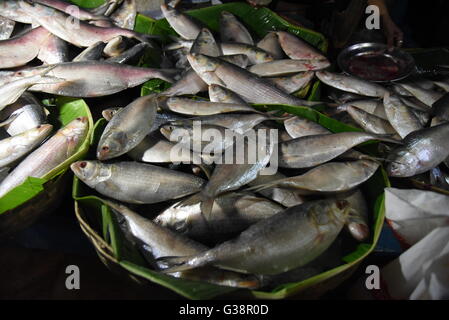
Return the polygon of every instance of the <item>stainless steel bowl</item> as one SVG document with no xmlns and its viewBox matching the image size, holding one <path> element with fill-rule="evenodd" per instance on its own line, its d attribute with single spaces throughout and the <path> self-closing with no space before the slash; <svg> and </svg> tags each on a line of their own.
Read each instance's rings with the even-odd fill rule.
<svg viewBox="0 0 449 320">
<path fill-rule="evenodd" d="M 415 71 L 415 62 L 412 56 L 408 53 L 397 48 L 389 48 L 387 45 L 379 43 L 359 43 L 344 49 L 338 56 L 338 64 L 342 71 L 347 74 L 358 77 L 363 78 L 359 75 L 353 73 L 350 69 L 350 64 L 356 56 L 357 57 L 369 55 L 383 56 L 390 60 L 398 67 L 398 71 L 394 78 L 391 78 L 383 80 L 375 80 L 364 78 L 366 80 L 377 82 L 386 82 L 397 81 L 405 78 Z"/>
</svg>

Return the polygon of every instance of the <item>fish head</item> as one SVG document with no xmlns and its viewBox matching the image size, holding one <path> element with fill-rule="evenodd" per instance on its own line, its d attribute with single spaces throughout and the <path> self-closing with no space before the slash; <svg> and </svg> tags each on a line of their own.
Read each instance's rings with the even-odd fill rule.
<svg viewBox="0 0 449 320">
<path fill-rule="evenodd" d="M 205 55 L 196 53 L 191 53 L 187 55 L 187 58 L 192 67 L 192 68 L 201 73 L 208 72 L 214 72 L 217 68 L 219 64 L 218 64 L 216 60 L 209 57 Z"/>
<path fill-rule="evenodd" d="M 102 138 L 98 145 L 97 150 L 97 160 L 108 160 L 122 155 L 126 145 L 129 141 L 128 135 L 124 132 L 120 131 L 111 131 Z"/>
<path fill-rule="evenodd" d="M 388 158 L 389 164 L 388 162 L 387 169 L 388 175 L 392 177 L 411 177 L 416 175 L 417 170 L 420 166 L 418 157 L 411 152 L 404 149 L 400 149 L 394 153 Z"/>
<path fill-rule="evenodd" d="M 92 186 L 95 181 L 101 176 L 100 174 L 101 168 L 98 161 L 87 161 L 83 160 L 85 161 L 80 161 L 73 163 L 70 167 L 74 174 L 81 180 L 90 186 Z"/>
<path fill-rule="evenodd" d="M 229 97 L 230 95 L 224 89 L 224 88 L 219 85 L 215 84 L 211 84 L 209 87 L 209 95 L 216 97 L 218 100 L 222 101 L 226 101 Z"/>
<path fill-rule="evenodd" d="M 168 140 L 173 142 L 174 134 L 179 137 L 178 131 L 183 134 L 180 135 L 182 136 L 186 134 L 188 134 L 187 128 L 182 124 L 178 125 L 170 124 L 164 124 L 166 125 L 161 126 L 160 130 L 161 134 Z"/>
<path fill-rule="evenodd" d="M 262 50 L 258 50 L 255 54 L 255 60 L 259 62 L 260 63 L 262 63 L 274 61 L 274 58 L 268 53 Z"/>
<path fill-rule="evenodd" d="M 106 109 L 102 111 L 102 115 L 105 120 L 110 121 L 113 117 L 116 114 L 121 110 L 123 109 L 121 108 L 109 108 L 111 109 Z"/>
<path fill-rule="evenodd" d="M 51 124 L 43 124 L 36 127 L 36 129 L 39 135 L 43 136 L 47 136 L 52 131 L 53 127 Z"/>
<path fill-rule="evenodd" d="M 362 223 L 354 222 L 350 222 L 347 226 L 352 236 L 357 240 L 361 242 L 362 241 L 366 240 L 369 236 L 370 232 L 369 233 L 369 228 L 366 224 Z"/>
</svg>

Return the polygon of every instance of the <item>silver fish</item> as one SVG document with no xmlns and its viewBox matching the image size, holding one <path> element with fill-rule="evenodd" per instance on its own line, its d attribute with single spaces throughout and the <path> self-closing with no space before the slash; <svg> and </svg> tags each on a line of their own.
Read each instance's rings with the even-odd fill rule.
<svg viewBox="0 0 449 320">
<path fill-rule="evenodd" d="M 42 178 L 52 170 L 56 168 L 73 155 L 84 141 L 88 131 L 88 120 L 85 116 L 74 120 L 61 129 L 53 136 L 24 159 L 7 177 L 0 185 L 0 197 L 2 197 L 7 193 L 24 182 L 29 177 Z"/>
<path fill-rule="evenodd" d="M 423 128 L 421 122 L 412 110 L 403 104 L 399 97 L 387 93 L 384 98 L 384 105 L 387 116 L 390 123 L 399 135 L 404 138 L 412 132 L 419 130 Z"/>
<path fill-rule="evenodd" d="M 365 96 L 376 97 L 383 98 L 387 91 L 384 87 L 374 83 L 346 75 L 333 73 L 325 71 L 319 71 L 315 73 L 317 77 L 326 84 L 332 87 L 345 91 Z"/>
<path fill-rule="evenodd" d="M 177 74 L 178 70 L 163 69 L 143 68 L 120 64 L 100 61 L 82 61 L 80 62 L 71 62 L 55 65 L 53 70 L 49 71 L 49 75 L 58 78 L 66 80 L 51 84 L 39 84 L 31 86 L 29 91 L 37 91 L 64 96 L 77 97 L 96 97 L 109 95 L 134 87 L 154 78 L 158 78 L 169 82 L 173 82 L 172 78 Z M 86 78 L 86 74 L 91 75 Z"/>
<path fill-rule="evenodd" d="M 66 23 L 71 20 L 68 15 L 55 9 L 35 3 L 29 3 L 21 0 L 20 6 L 23 10 L 42 26 L 53 34 L 70 43 L 79 47 L 88 47 L 99 41 L 107 42 L 112 39 L 118 36 L 123 36 L 137 39 L 143 42 L 148 42 L 153 36 L 140 34 L 134 31 L 117 27 L 100 27 L 81 21 L 75 21 L 77 30 L 74 32 L 74 27 L 73 23 Z"/>
<path fill-rule="evenodd" d="M 283 90 L 287 93 L 292 94 L 302 89 L 308 85 L 314 76 L 314 72 L 310 71 L 308 72 L 300 73 L 285 77 L 272 78 L 268 78 L 268 80 L 275 84 L 279 88 Z"/>
<path fill-rule="evenodd" d="M 220 34 L 222 42 L 233 42 L 254 45 L 254 42 L 251 35 L 244 25 L 231 13 L 227 11 L 222 11 L 220 14 L 219 24 L 220 28 Z"/>
<path fill-rule="evenodd" d="M 201 30 L 201 26 L 189 16 L 180 12 L 179 11 L 164 4 L 161 5 L 161 10 L 164 16 L 167 20 L 172 28 L 180 35 L 185 39 L 192 40 L 196 38 Z"/>
<path fill-rule="evenodd" d="M 204 183 L 204 180 L 198 177 L 184 173 L 148 164 L 133 162 L 102 163 L 98 161 L 80 161 L 71 165 L 71 169 L 80 180 L 103 195 L 128 203 L 147 204 L 162 202 L 183 197 L 199 191 Z"/>
<path fill-rule="evenodd" d="M 440 125 L 429 128 L 422 129 L 411 133 L 402 141 L 404 145 L 392 151 L 388 158 L 391 161 L 387 167 L 388 174 L 393 177 L 411 177 L 429 171 L 437 166 L 449 156 L 449 150 L 446 146 L 449 136 L 449 123 L 447 122 Z"/>
<path fill-rule="evenodd" d="M 287 132 L 293 139 L 301 137 L 313 135 L 330 134 L 331 132 L 327 129 L 315 122 L 304 118 L 298 117 L 293 117 L 284 121 L 284 125 Z"/>
<path fill-rule="evenodd" d="M 150 256 L 148 260 L 155 265 L 158 270 L 161 267 L 155 259 L 161 258 L 167 256 L 173 256 L 195 254 L 202 252 L 209 249 L 201 244 L 189 239 L 182 235 L 169 230 L 141 216 L 122 205 L 117 204 L 110 201 L 104 201 L 115 213 L 125 221 L 125 229 L 134 237 L 133 242 L 141 242 L 144 254 L 148 252 Z M 187 279 L 197 281 L 207 282 L 223 286 L 254 289 L 260 286 L 260 281 L 256 276 L 241 274 L 233 272 L 221 270 L 212 266 L 189 271 L 172 273 L 170 275 L 174 277 Z"/>
<path fill-rule="evenodd" d="M 282 60 L 277 60 L 269 62 L 257 64 L 250 67 L 248 70 L 253 73 L 262 77 L 271 77 L 282 76 L 300 72 L 313 71 L 324 69 L 330 65 L 328 61 L 318 60 L 300 60 L 284 59 Z"/>
<path fill-rule="evenodd" d="M 222 243 L 214 248 L 199 254 L 183 257 L 160 259 L 170 267 L 163 272 L 181 271 L 208 265 L 214 265 L 226 269 L 240 272 L 261 274 L 265 275 L 280 274 L 304 265 L 318 257 L 332 244 L 343 227 L 348 213 L 348 203 L 343 200 L 319 200 L 305 203 L 301 205 L 289 208 L 285 211 L 256 223 L 240 234 L 238 238 Z"/>
<path fill-rule="evenodd" d="M 253 224 L 270 217 L 282 211 L 283 207 L 266 199 L 249 194 L 230 193 L 215 199 L 211 215 L 206 217 L 202 215 L 199 203 L 189 206 L 180 206 L 179 203 L 173 205 L 158 215 L 153 221 L 167 228 L 185 235 L 190 238 L 200 241 L 204 241 L 222 239 L 239 233 L 243 231 Z"/>
<path fill-rule="evenodd" d="M 224 55 L 230 55 L 243 54 L 247 56 L 251 65 L 270 62 L 275 59 L 268 53 L 262 49 L 258 48 L 258 47 L 246 44 L 236 43 L 221 43 L 220 48 Z"/>
<path fill-rule="evenodd" d="M 388 121 L 376 116 L 356 107 L 350 106 L 347 109 L 347 111 L 357 124 L 359 124 L 361 128 L 368 132 L 379 134 L 387 134 L 396 135 L 397 133 L 395 129 L 391 125 Z"/>
<path fill-rule="evenodd" d="M 24 156 L 30 152 L 38 146 L 50 133 L 53 127 L 50 125 L 43 125 L 29 130 L 17 135 L 4 139 L 0 140 L 0 167 L 10 166 L 16 161 Z"/>
<path fill-rule="evenodd" d="M 208 84 L 217 84 L 227 88 L 241 96 L 245 101 L 253 103 L 280 103 L 294 105 L 300 105 L 311 106 L 319 103 L 302 100 L 286 93 L 273 85 L 267 80 L 262 79 L 253 74 L 248 71 L 226 62 L 219 59 L 197 54 L 190 54 L 187 56 L 192 67 L 203 80 Z"/>
<path fill-rule="evenodd" d="M 9 135 L 14 136 L 45 123 L 46 121 L 46 112 L 39 102 L 31 93 L 25 92 L 18 100 L 1 111 L 0 118 L 6 115 L 9 115 L 9 120 L 4 126 L 4 127 Z"/>
<path fill-rule="evenodd" d="M 303 137 L 280 143 L 279 148 L 279 158 L 278 162 L 280 167 L 289 168 L 307 168 L 322 164 L 338 157 L 358 145 L 373 140 L 378 140 L 390 142 L 397 142 L 388 137 L 362 132 L 343 132 L 341 133 L 314 135 Z"/>
<path fill-rule="evenodd" d="M 352 190 L 368 180 L 376 172 L 380 165 L 377 162 L 369 160 L 360 160 L 348 162 L 332 162 L 324 164 L 310 170 L 304 174 L 299 176 L 290 177 L 247 189 L 259 191 L 275 187 L 293 190 L 303 195 L 318 194 L 334 194 L 347 192 Z"/>
<path fill-rule="evenodd" d="M 284 55 L 282 48 L 280 47 L 277 35 L 275 32 L 268 32 L 264 38 L 257 43 L 257 47 L 258 47 L 264 50 L 272 56 L 275 60 L 281 59 L 285 56 Z"/>
<path fill-rule="evenodd" d="M 349 102 L 339 105 L 336 109 L 337 113 L 342 112 L 347 112 L 347 108 L 351 106 L 356 107 L 368 113 L 376 116 L 385 120 L 389 120 L 385 112 L 384 103 L 380 100 L 373 100 L 371 99 L 367 100 L 363 99 L 365 100 L 357 100 Z"/>
<path fill-rule="evenodd" d="M 282 31 L 277 31 L 276 33 L 278 37 L 280 45 L 289 58 L 293 59 L 304 60 L 328 60 L 325 56 L 316 49 L 311 46 L 303 40 L 296 36 L 288 32 Z"/>
<path fill-rule="evenodd" d="M 98 144 L 97 151 L 97 158 L 100 160 L 107 160 L 115 158 L 126 153 L 134 148 L 149 134 L 154 122 L 158 105 L 157 98 L 154 94 L 138 98 L 114 116 L 104 130 Z"/>
<path fill-rule="evenodd" d="M 422 88 L 414 84 L 408 83 L 401 83 L 400 86 L 401 86 L 406 90 L 408 91 L 420 101 L 430 107 L 439 99 L 444 95 L 440 93 L 432 90 L 430 90 L 422 89 Z"/>
<path fill-rule="evenodd" d="M 166 102 L 167 108 L 172 111 L 177 113 L 189 115 L 199 115 L 197 116 L 234 112 L 257 112 L 254 108 L 246 104 L 236 103 L 224 103 L 205 101 L 198 100 L 194 100 L 186 98 L 170 97 Z"/>
<path fill-rule="evenodd" d="M 47 30 L 39 26 L 38 28 L 32 29 L 22 34 L 6 40 L 0 40 L 0 68 L 9 68 L 23 66 L 38 56 L 41 49 L 45 42 L 51 35 Z"/>
</svg>

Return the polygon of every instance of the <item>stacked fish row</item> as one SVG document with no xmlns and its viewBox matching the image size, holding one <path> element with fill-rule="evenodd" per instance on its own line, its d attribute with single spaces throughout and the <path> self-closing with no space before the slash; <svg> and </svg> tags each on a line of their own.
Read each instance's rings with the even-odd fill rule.
<svg viewBox="0 0 449 320">
<path fill-rule="evenodd" d="M 167 56 L 177 59 L 170 62 L 186 69 L 180 79 L 164 92 L 141 97 L 125 107 L 106 110 L 102 113 L 108 122 L 99 140 L 96 152 L 97 160 L 79 161 L 70 166 L 78 178 L 100 194 L 114 200 L 103 200 L 115 212 L 128 239 L 135 243 L 153 268 L 176 277 L 199 280 L 232 287 L 255 288 L 307 278 L 329 268 L 329 247 L 334 244 L 344 225 L 358 241 L 367 240 L 370 231 L 366 204 L 359 187 L 373 176 L 380 166 L 376 159 L 351 149 L 362 143 L 373 140 L 398 143 L 391 135 L 356 132 L 333 134 L 316 123 L 297 117 L 280 117 L 256 110 L 250 103 L 304 105 L 310 106 L 316 103 L 302 100 L 291 94 L 306 85 L 313 77 L 313 70 L 327 67 L 329 63 L 323 55 L 299 38 L 283 31 L 271 32 L 256 45 L 247 29 L 236 17 L 226 11 L 222 13 L 220 23 L 221 42 L 217 42 L 213 33 L 174 8 L 163 5 L 162 10 L 171 26 L 183 38 L 165 47 Z M 247 151 L 251 145 L 258 156 L 256 161 L 250 161 L 249 151 L 238 163 L 235 151 L 228 162 L 220 162 L 216 159 L 237 147 L 238 141 Z M 281 132 L 279 139 L 258 141 L 246 135 L 252 129 L 275 129 Z M 134 211 L 148 211 L 147 205 L 169 206 L 151 221 Z M 262 171 L 275 161 L 288 174 L 263 175 Z M 195 123 L 200 123 L 202 130 L 216 133 L 213 138 L 195 134 Z M 274 149 L 279 149 L 279 157 L 274 159 Z M 342 263 L 339 255 L 334 266 Z M 284 78 L 269 78 L 277 76 L 292 75 Z M 202 94 L 196 97 L 184 96 Z"/>
<path fill-rule="evenodd" d="M 344 91 L 335 101 L 342 102 L 332 113 L 346 113 L 350 115 L 353 123 L 367 132 L 378 134 L 388 134 L 402 142 L 402 146 L 390 151 L 386 157 L 388 174 L 392 177 L 407 178 L 416 176 L 430 171 L 433 176 L 441 163 L 448 163 L 449 151 L 445 146 L 449 138 L 449 79 L 443 79 L 433 81 L 423 78 L 411 78 L 404 81 L 392 84 L 388 87 L 343 75 L 323 71 L 317 73 L 318 78 L 331 87 Z M 437 170 L 436 175 L 444 175 L 441 171 Z"/>
<path fill-rule="evenodd" d="M 92 11 L 88 11 L 60 0 L 16 1 L 0 1 L 0 70 L 0 113 L 1 129 L 0 167 L 1 173 L 0 198 L 24 182 L 27 177 L 43 178 L 48 173 L 73 155 L 85 139 L 88 131 L 88 119 L 83 117 L 72 121 L 42 144 L 52 134 L 52 125 L 46 123 L 47 114 L 39 101 L 31 92 L 82 98 L 109 95 L 138 85 L 155 77 L 171 82 L 178 71 L 134 67 L 126 64 L 139 60 L 146 50 L 153 48 L 150 37 L 133 31 L 136 9 L 134 1 L 110 1 Z"/>
</svg>

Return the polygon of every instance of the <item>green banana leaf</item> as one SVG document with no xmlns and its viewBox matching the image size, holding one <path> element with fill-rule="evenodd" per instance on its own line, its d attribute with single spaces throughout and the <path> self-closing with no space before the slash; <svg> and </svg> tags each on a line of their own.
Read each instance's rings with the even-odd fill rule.
<svg viewBox="0 0 449 320">
<path fill-rule="evenodd" d="M 75 154 L 47 174 L 42 178 L 29 178 L 23 183 L 12 190 L 0 199 L 0 215 L 14 209 L 30 200 L 40 193 L 45 189 L 45 184 L 51 180 L 55 179 L 67 170 L 70 164 L 84 156 L 89 148 L 89 139 L 87 137 Z M 55 98 L 56 107 L 46 107 L 50 110 L 49 120 L 56 129 L 64 126 L 78 117 L 88 117 L 89 121 L 89 130 L 88 137 L 92 134 L 93 128 L 93 120 L 89 109 L 86 103 L 82 100 L 62 97 Z"/>
</svg>

